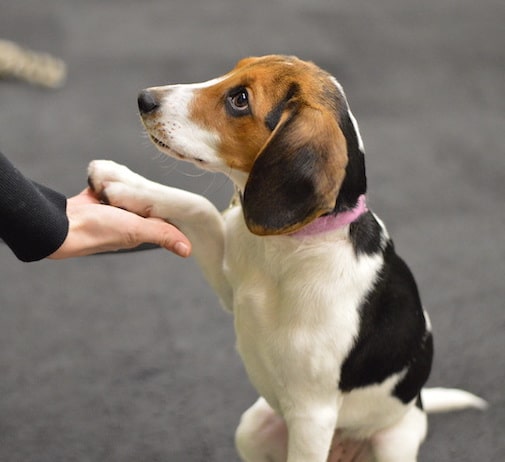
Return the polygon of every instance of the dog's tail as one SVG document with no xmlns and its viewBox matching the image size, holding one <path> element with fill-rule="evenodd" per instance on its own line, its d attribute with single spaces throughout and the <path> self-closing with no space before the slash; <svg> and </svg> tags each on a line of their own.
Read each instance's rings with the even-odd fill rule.
<svg viewBox="0 0 505 462">
<path fill-rule="evenodd" d="M 488 406 L 487 402 L 481 398 L 473 394 L 460 389 L 440 388 L 424 388 L 421 392 L 421 397 L 424 410 L 428 413 L 437 413 L 460 410 L 468 408 L 472 408 L 480 410 L 485 410 Z"/>
</svg>

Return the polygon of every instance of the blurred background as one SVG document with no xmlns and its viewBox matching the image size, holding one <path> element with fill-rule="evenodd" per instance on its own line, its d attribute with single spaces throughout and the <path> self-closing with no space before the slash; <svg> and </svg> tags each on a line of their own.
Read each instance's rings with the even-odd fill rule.
<svg viewBox="0 0 505 462">
<path fill-rule="evenodd" d="M 68 0 L 3 0 L 0 9 L 0 38 L 64 59 L 68 72 L 66 85 L 54 91 L 10 79 L 0 80 L 0 148 L 27 176 L 71 196 L 85 187 L 87 162 L 96 158 L 113 159 L 154 180 L 206 195 L 221 208 L 226 206 L 232 190 L 231 181 L 161 157 L 143 134 L 136 108 L 137 91 L 152 85 L 203 81 L 225 73 L 243 56 L 282 53 L 313 61 L 335 75 L 343 85 L 366 142 L 370 206 L 384 219 L 400 253 L 412 267 L 434 326 L 436 357 L 429 385 L 464 387 L 491 402 L 487 413 L 468 411 L 430 417 L 429 437 L 421 450 L 419 461 L 505 461 L 504 350 L 505 198 L 505 3 L 501 0 L 384 0 L 373 2 L 361 0 L 205 0 L 86 1 Z M 6 246 L 0 244 L 0 462 L 114 461 L 237 462 L 232 435 L 242 412 L 256 399 L 235 350 L 231 316 L 223 312 L 192 259 L 185 261 L 163 250 L 24 264 L 17 261 Z"/>
</svg>

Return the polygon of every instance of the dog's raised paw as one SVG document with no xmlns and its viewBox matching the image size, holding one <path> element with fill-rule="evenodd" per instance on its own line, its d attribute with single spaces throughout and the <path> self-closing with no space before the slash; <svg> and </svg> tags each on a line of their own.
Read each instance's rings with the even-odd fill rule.
<svg viewBox="0 0 505 462">
<path fill-rule="evenodd" d="M 123 182 L 123 178 L 125 175 L 126 171 L 131 173 L 127 167 L 108 160 L 93 160 L 88 167 L 88 184 L 93 191 L 99 195 L 100 195 L 108 184 L 114 182 Z"/>
<path fill-rule="evenodd" d="M 145 186 L 146 180 L 123 165 L 107 160 L 93 160 L 88 167 L 88 183 L 90 187 L 99 199 L 104 203 L 128 210 L 143 216 L 148 216 L 151 205 L 149 201 L 145 201 L 141 192 Z"/>
<path fill-rule="evenodd" d="M 93 160 L 88 167 L 88 185 L 102 202 L 107 204 L 116 205 L 114 198 L 114 191 L 118 192 L 123 186 L 127 186 L 132 182 L 132 178 L 136 175 L 126 167 L 109 160 Z"/>
</svg>

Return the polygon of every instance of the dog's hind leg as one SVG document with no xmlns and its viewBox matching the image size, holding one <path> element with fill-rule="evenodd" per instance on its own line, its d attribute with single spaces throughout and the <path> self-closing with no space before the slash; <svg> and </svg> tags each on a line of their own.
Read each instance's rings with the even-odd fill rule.
<svg viewBox="0 0 505 462">
<path fill-rule="evenodd" d="M 423 411 L 416 407 L 412 407 L 404 416 L 400 421 L 393 426 L 379 432 L 372 437 L 372 449 L 377 462 L 416 462 L 419 448 L 427 433 L 427 416 Z"/>
<path fill-rule="evenodd" d="M 287 456 L 288 434 L 287 426 L 283 418 L 274 411 L 263 398 L 260 398 L 243 414 L 235 435 L 237 449 L 244 462 L 286 462 Z M 336 432 L 327 462 L 371 462 L 372 458 L 369 441 L 362 441 L 342 439 L 340 433 Z"/>
<path fill-rule="evenodd" d="M 242 416 L 240 423 L 236 431 L 235 440 L 237 449 L 241 457 L 244 462 L 285 462 L 287 457 L 287 427 L 284 421 L 268 404 L 264 398 L 260 397 Z"/>
</svg>

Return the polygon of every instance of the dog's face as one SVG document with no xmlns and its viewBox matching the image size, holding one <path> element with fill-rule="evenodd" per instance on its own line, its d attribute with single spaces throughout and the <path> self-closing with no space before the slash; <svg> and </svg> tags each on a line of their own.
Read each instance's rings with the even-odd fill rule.
<svg viewBox="0 0 505 462">
<path fill-rule="evenodd" d="M 341 87 L 334 78 L 313 64 L 292 57 L 278 56 L 242 59 L 231 72 L 219 78 L 199 84 L 173 85 L 149 88 L 139 94 L 139 108 L 143 122 L 152 140 L 163 153 L 195 163 L 203 168 L 224 173 L 231 177 L 243 192 L 243 207 L 246 224 L 253 233 L 261 235 L 292 233 L 323 214 L 331 212 L 338 206 L 337 199 L 343 189 L 348 189 L 346 177 L 362 174 L 364 182 L 363 149 L 359 133 Z M 355 205 L 342 203 L 342 207 Z M 363 191 L 356 191 L 357 198 Z"/>
</svg>

